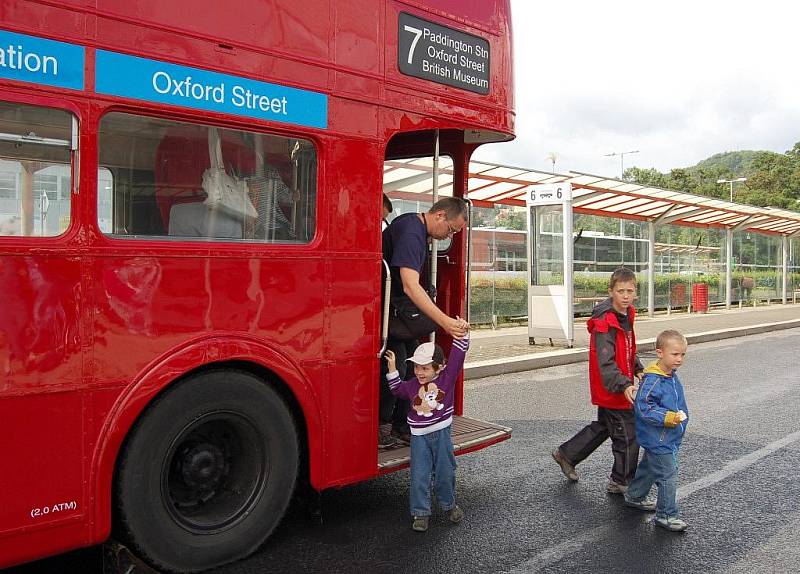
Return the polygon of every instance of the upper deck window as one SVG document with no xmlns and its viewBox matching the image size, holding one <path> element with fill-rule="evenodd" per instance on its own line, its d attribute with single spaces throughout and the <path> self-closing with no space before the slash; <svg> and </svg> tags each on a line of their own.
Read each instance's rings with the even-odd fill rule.
<svg viewBox="0 0 800 574">
<path fill-rule="evenodd" d="M 72 184 L 71 156 L 76 122 L 73 115 L 66 111 L 10 102 L 0 102 L 0 236 L 58 236 L 66 230 L 70 221 L 70 203 Z"/>
<path fill-rule="evenodd" d="M 112 112 L 102 119 L 99 132 L 99 165 L 110 173 L 99 183 L 98 218 L 112 235 L 158 237 L 167 237 L 178 240 L 219 240 L 294 243 L 307 243 L 314 237 L 316 216 L 316 151 L 310 141 L 247 131 L 225 129 Z M 221 187 L 229 201 L 215 203 L 208 197 Z"/>
</svg>

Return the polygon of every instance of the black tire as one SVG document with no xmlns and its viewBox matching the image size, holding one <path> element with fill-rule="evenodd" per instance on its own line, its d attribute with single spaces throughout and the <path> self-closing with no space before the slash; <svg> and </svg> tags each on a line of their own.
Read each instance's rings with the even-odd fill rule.
<svg viewBox="0 0 800 574">
<path fill-rule="evenodd" d="M 264 542 L 280 521 L 292 496 L 298 474 L 299 448 L 296 428 L 288 406 L 275 390 L 251 374 L 234 370 L 218 370 L 191 377 L 169 390 L 149 407 L 135 426 L 120 458 L 115 489 L 117 530 L 134 551 L 157 568 L 174 572 L 197 572 L 242 558 L 253 552 Z"/>
</svg>

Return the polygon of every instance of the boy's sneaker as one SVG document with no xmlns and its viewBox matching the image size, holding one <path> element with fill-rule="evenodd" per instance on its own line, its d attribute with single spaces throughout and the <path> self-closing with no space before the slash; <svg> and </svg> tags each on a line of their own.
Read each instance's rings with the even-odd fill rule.
<svg viewBox="0 0 800 574">
<path fill-rule="evenodd" d="M 560 449 L 556 449 L 551 454 L 552 457 L 559 466 L 562 472 L 570 481 L 575 482 L 579 479 L 577 472 L 573 465 L 561 454 Z"/>
<path fill-rule="evenodd" d="M 638 509 L 644 511 L 656 511 L 657 501 L 653 497 L 648 496 L 641 500 L 632 500 L 628 498 L 626 493 L 624 500 L 624 505 L 630 507 Z"/>
<path fill-rule="evenodd" d="M 627 492 L 628 486 L 623 484 L 618 483 L 612 479 L 609 479 L 606 489 L 607 493 L 614 494 L 624 494 Z"/>
<path fill-rule="evenodd" d="M 447 516 L 451 523 L 458 524 L 464 517 L 464 512 L 460 507 L 456 505 L 447 512 Z"/>
<path fill-rule="evenodd" d="M 378 432 L 378 448 L 382 450 L 391 448 L 397 446 L 397 442 L 395 438 L 391 436 L 391 423 L 379 425 Z"/>
<path fill-rule="evenodd" d="M 684 531 L 688 528 L 688 524 L 682 520 L 676 517 L 660 518 L 656 517 L 654 520 L 655 524 L 660 527 L 672 532 L 680 532 Z"/>
<path fill-rule="evenodd" d="M 418 532 L 423 532 L 427 531 L 429 523 L 429 516 L 413 516 L 412 529 Z"/>
</svg>

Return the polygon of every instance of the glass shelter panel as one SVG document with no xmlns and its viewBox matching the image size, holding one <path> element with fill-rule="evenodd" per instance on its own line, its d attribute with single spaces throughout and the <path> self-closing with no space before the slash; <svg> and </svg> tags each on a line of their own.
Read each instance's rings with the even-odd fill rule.
<svg viewBox="0 0 800 574">
<path fill-rule="evenodd" d="M 782 275 L 782 238 L 777 235 L 767 235 L 744 230 L 733 233 L 732 266 L 732 301 L 744 304 L 761 300 L 778 299 L 782 297 L 781 279 Z M 790 246 L 789 259 L 789 265 L 792 266 L 792 252 Z"/>
<path fill-rule="evenodd" d="M 528 281 L 527 226 L 526 222 L 527 208 L 495 205 L 491 207 L 473 207 L 472 216 L 471 274 L 469 283 L 470 295 L 470 322 L 481 324 L 497 324 L 527 320 L 527 305 L 526 296 Z"/>
<path fill-rule="evenodd" d="M 531 217 L 534 239 L 531 243 L 531 259 L 533 263 L 530 277 L 532 285 L 562 285 L 564 281 L 564 260 L 563 256 L 564 242 L 562 205 L 552 205 L 550 206 L 540 206 L 531 208 Z"/>
</svg>

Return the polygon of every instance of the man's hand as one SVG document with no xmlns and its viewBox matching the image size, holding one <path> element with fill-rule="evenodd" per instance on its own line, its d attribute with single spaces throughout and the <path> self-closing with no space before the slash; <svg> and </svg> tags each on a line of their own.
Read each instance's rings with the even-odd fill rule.
<svg viewBox="0 0 800 574">
<path fill-rule="evenodd" d="M 388 372 L 390 373 L 396 371 L 397 371 L 396 364 L 396 358 L 394 352 L 390 350 L 386 350 L 384 354 L 387 361 Z"/>
<path fill-rule="evenodd" d="M 638 389 L 636 385 L 633 385 L 626 387 L 623 393 L 626 399 L 629 403 L 633 404 L 635 401 L 636 393 Z"/>
<path fill-rule="evenodd" d="M 688 417 L 686 413 L 682 410 L 678 410 L 677 413 L 677 417 L 680 422 L 681 422 L 685 421 Z"/>
</svg>

